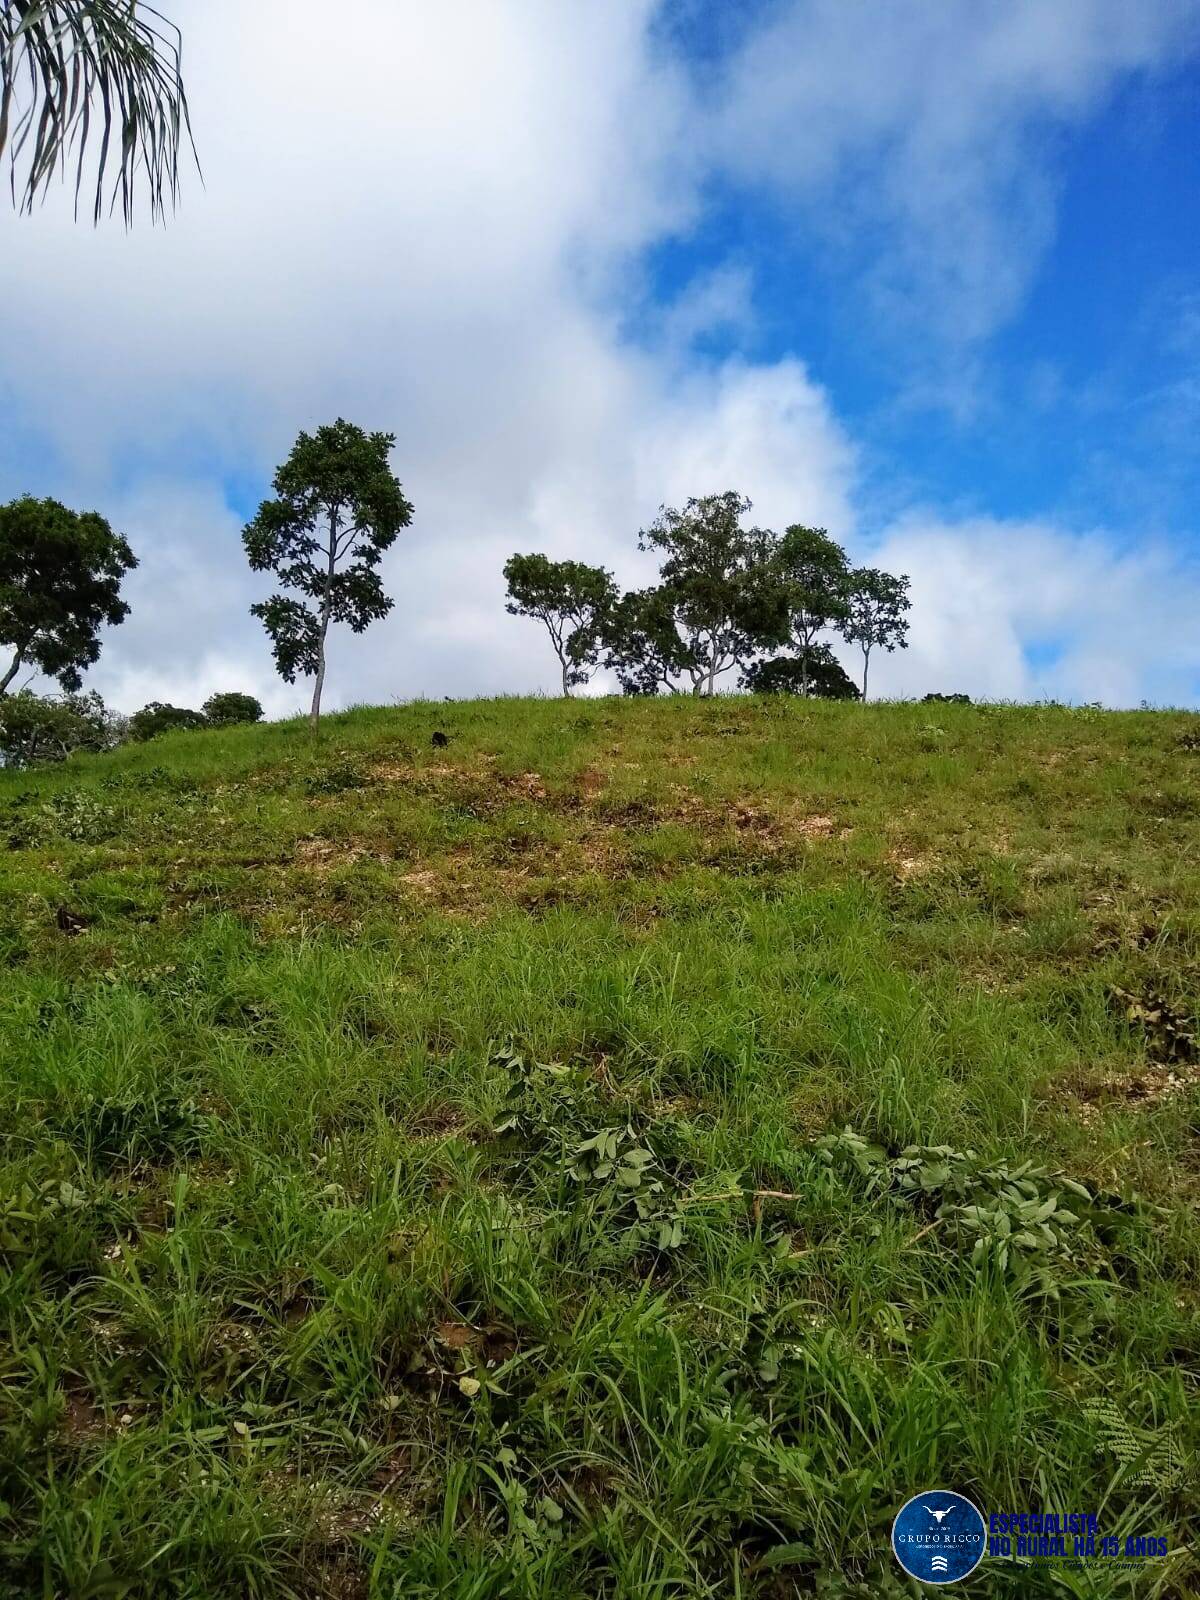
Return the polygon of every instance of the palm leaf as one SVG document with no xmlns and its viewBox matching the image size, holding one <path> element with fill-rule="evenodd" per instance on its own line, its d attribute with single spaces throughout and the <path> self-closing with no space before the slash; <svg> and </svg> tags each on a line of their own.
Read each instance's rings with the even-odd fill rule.
<svg viewBox="0 0 1200 1600">
<path fill-rule="evenodd" d="M 131 222 L 144 183 L 152 219 L 161 219 L 178 199 L 181 147 L 185 141 L 196 158 L 181 70 L 181 35 L 159 11 L 136 0 L 0 0 L 0 162 L 7 154 L 13 203 L 27 213 L 44 195 L 57 173 L 74 176 L 76 213 L 85 180 L 93 181 L 87 158 L 98 131 L 94 174 L 93 220 L 119 206 L 127 224 Z"/>
</svg>

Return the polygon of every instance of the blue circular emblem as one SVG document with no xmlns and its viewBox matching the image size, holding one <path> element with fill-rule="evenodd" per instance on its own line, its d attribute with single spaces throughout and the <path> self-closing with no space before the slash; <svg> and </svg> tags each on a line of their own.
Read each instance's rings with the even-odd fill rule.
<svg viewBox="0 0 1200 1600">
<path fill-rule="evenodd" d="M 893 1551 L 900 1565 L 908 1574 L 925 1583 L 946 1584 L 961 1580 L 974 1570 L 986 1552 L 986 1524 L 983 1516 L 976 1506 L 960 1494 L 947 1491 L 931 1491 L 914 1496 L 901 1508 L 894 1521 L 891 1538 Z"/>
</svg>

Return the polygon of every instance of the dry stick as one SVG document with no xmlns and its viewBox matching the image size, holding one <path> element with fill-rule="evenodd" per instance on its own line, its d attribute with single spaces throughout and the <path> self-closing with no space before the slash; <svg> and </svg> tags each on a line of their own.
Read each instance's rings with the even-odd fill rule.
<svg viewBox="0 0 1200 1600">
<path fill-rule="evenodd" d="M 944 1219 L 938 1218 L 930 1223 L 905 1243 L 901 1248 L 909 1248 L 914 1245 L 938 1227 Z"/>
<path fill-rule="evenodd" d="M 759 1190 L 749 1190 L 739 1189 L 710 1195 L 703 1195 L 686 1197 L 680 1203 L 683 1208 L 695 1204 L 713 1203 L 733 1199 L 752 1199 L 757 1202 L 766 1199 L 774 1199 L 794 1201 L 802 1200 L 804 1196 L 791 1192 L 765 1189 Z"/>
</svg>

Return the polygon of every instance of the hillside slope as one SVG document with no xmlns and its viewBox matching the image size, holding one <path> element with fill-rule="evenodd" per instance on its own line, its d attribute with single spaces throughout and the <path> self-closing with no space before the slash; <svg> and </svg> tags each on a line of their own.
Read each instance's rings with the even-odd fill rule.
<svg viewBox="0 0 1200 1600">
<path fill-rule="evenodd" d="M 0 1341 L 0 1568 L 15 1594 L 634 1597 L 906 1594 L 887 1546 L 892 1517 L 911 1493 L 944 1486 L 994 1510 L 1099 1510 L 1103 1532 L 1167 1535 L 1175 1553 L 1136 1572 L 1071 1576 L 989 1558 L 960 1594 L 1195 1593 L 1200 1337 L 1200 1073 L 1193 1030 L 1200 994 L 1200 740 L 1194 715 L 1000 707 L 831 705 L 734 699 L 421 704 L 330 717 L 315 743 L 301 723 L 176 736 L 40 774 L 0 774 L 1 1252 L 6 1350 Z"/>
</svg>

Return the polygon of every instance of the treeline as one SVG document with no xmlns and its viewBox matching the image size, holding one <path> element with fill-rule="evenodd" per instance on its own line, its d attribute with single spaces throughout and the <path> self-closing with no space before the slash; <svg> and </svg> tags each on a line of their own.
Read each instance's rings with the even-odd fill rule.
<svg viewBox="0 0 1200 1600">
<path fill-rule="evenodd" d="M 198 711 L 154 700 L 129 717 L 107 707 L 97 692 L 38 695 L 25 689 L 0 697 L 0 766 L 21 768 L 58 762 L 77 752 L 105 752 L 130 742 L 143 742 L 166 732 L 230 726 L 261 721 L 264 707 L 254 696 L 236 691 L 212 695 Z"/>
<path fill-rule="evenodd" d="M 796 523 L 778 533 L 745 524 L 752 502 L 732 490 L 689 500 L 682 509 L 663 507 L 657 519 L 637 536 L 639 548 L 661 556 L 658 584 L 622 594 L 607 569 L 572 560 L 554 561 L 542 554 L 514 554 L 505 565 L 508 611 L 542 622 L 560 665 L 563 695 L 588 682 L 601 667 L 614 671 L 625 694 L 656 694 L 662 691 L 712 695 L 723 676 L 738 668 L 743 689 L 842 699 L 866 697 L 872 652 L 907 647 L 909 579 L 876 569 L 851 567 L 844 549 L 823 530 Z M 861 690 L 849 679 L 827 640 L 834 633 L 861 652 Z"/>
<path fill-rule="evenodd" d="M 638 537 L 639 547 L 660 555 L 659 583 L 623 594 L 606 568 L 534 554 L 513 556 L 506 564 L 507 608 L 544 624 L 560 666 L 564 695 L 607 667 L 629 695 L 686 690 L 711 695 L 735 668 L 744 688 L 843 698 L 865 697 L 872 651 L 905 647 L 909 579 L 850 565 L 844 550 L 822 530 L 795 523 L 780 534 L 746 524 L 751 502 L 730 490 L 665 509 Z M 82 675 L 99 657 L 101 631 L 121 624 L 130 612 L 121 583 L 139 565 L 128 543 L 101 515 L 26 495 L 0 508 L 0 762 L 27 765 L 171 731 L 260 719 L 263 708 L 252 695 L 216 695 L 198 710 L 153 702 L 127 719 L 108 710 L 96 694 L 81 694 Z M 335 623 L 360 633 L 393 608 L 378 572 L 382 558 L 414 514 L 389 463 L 396 438 L 340 420 L 300 435 L 273 478 L 273 492 L 242 531 L 249 568 L 273 575 L 279 590 L 249 608 L 265 629 L 282 679 L 312 678 L 311 720 L 318 724 L 330 633 Z M 836 634 L 862 652 L 861 691 L 847 676 L 828 642 Z M 14 686 L 22 673 L 49 677 L 62 693 L 44 697 Z"/>
</svg>

